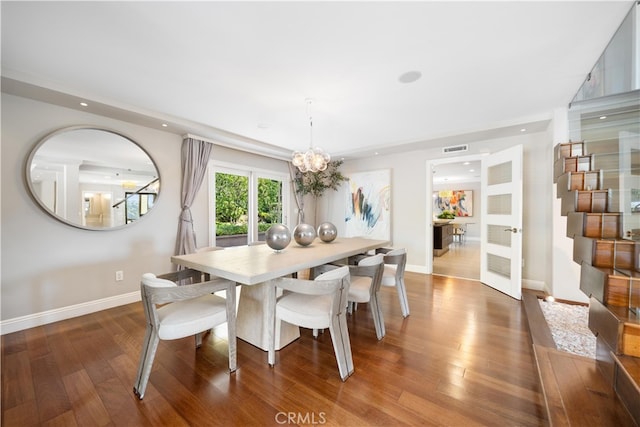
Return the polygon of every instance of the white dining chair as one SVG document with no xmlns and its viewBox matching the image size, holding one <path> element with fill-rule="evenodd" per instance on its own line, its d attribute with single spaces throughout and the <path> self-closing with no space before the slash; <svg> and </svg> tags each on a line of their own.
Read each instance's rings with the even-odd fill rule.
<svg viewBox="0 0 640 427">
<path fill-rule="evenodd" d="M 385 265 L 381 282 L 381 286 L 395 287 L 397 291 L 403 317 L 408 317 L 410 313 L 404 278 L 407 254 L 405 248 L 392 249 L 390 248 L 380 248 L 375 251 L 384 255 L 384 259 L 383 261 Z"/>
<path fill-rule="evenodd" d="M 236 355 L 236 311 L 235 296 L 236 282 L 219 278 L 202 282 L 203 273 L 189 269 L 185 269 L 177 272 L 158 276 L 151 273 L 143 274 L 141 281 L 141 295 L 147 325 L 141 353 L 137 375 L 134 386 L 134 393 L 142 400 L 144 396 L 150 375 L 155 355 L 160 340 L 172 340 L 194 335 L 197 349 L 202 345 L 202 333 L 226 322 L 228 339 L 229 371 L 234 372 L 237 366 Z M 226 298 L 214 295 L 216 291 L 226 291 Z M 194 282 L 179 287 L 176 283 Z"/>
<path fill-rule="evenodd" d="M 341 379 L 345 381 L 354 371 L 350 341 L 347 326 L 345 309 L 349 284 L 349 268 L 345 266 L 322 273 L 313 280 L 307 280 L 291 278 L 278 278 L 269 282 L 272 287 L 268 294 L 269 338 L 268 362 L 271 367 L 275 366 L 275 333 L 277 321 L 283 321 L 297 326 L 316 330 L 320 329 L 329 328 L 339 371 Z M 277 289 L 283 289 L 283 293 L 280 297 L 276 298 Z"/>
<path fill-rule="evenodd" d="M 351 315 L 357 308 L 357 303 L 369 303 L 375 326 L 377 338 L 380 340 L 385 336 L 385 330 L 384 319 L 379 300 L 379 294 L 384 267 L 383 261 L 384 257 L 383 253 L 360 258 L 356 265 L 349 265 L 351 280 L 348 296 L 348 310 Z"/>
</svg>

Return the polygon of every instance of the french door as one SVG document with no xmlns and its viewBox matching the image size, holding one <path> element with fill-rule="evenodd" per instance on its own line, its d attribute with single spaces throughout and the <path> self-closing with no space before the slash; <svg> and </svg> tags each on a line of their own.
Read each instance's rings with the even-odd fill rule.
<svg viewBox="0 0 640 427">
<path fill-rule="evenodd" d="M 210 170 L 211 212 L 210 242 L 215 242 L 215 246 L 234 246 L 250 244 L 264 240 L 264 233 L 273 223 L 287 223 L 288 196 L 289 188 L 287 175 L 266 171 L 260 171 L 215 165 Z"/>
<path fill-rule="evenodd" d="M 522 145 L 518 145 L 490 155 L 483 159 L 482 163 L 481 184 L 481 222 L 483 229 L 481 233 L 481 282 L 516 299 L 521 300 L 522 249 Z"/>
</svg>

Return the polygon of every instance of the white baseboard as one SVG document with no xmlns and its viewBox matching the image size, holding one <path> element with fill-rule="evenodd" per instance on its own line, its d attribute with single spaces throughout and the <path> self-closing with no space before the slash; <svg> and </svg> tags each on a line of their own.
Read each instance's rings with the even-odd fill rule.
<svg viewBox="0 0 640 427">
<path fill-rule="evenodd" d="M 135 291 L 129 293 L 92 301 L 33 314 L 5 320 L 0 323 L 0 335 L 2 335 L 27 329 L 96 312 L 107 309 L 139 301 L 141 300 L 140 291 Z"/>
<path fill-rule="evenodd" d="M 428 274 L 426 268 L 426 266 L 414 265 L 405 264 L 405 271 L 407 271 L 417 273 Z"/>
<path fill-rule="evenodd" d="M 522 287 L 527 289 L 539 291 L 546 291 L 546 289 L 545 282 L 541 281 L 526 279 L 522 279 Z"/>
</svg>

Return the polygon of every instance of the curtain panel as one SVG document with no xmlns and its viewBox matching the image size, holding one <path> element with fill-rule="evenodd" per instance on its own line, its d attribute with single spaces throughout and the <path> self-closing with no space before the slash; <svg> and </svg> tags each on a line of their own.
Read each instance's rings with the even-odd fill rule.
<svg viewBox="0 0 640 427">
<path fill-rule="evenodd" d="M 191 207 L 205 177 L 208 163 L 213 146 L 211 143 L 188 137 L 183 140 L 181 155 L 182 173 L 181 202 L 182 209 L 179 219 L 175 251 L 175 255 L 182 255 L 196 252 L 197 247 L 191 211 Z"/>
</svg>

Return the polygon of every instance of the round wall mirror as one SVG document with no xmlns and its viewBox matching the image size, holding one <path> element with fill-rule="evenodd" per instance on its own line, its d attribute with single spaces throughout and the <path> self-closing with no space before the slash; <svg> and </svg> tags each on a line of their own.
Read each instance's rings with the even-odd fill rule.
<svg viewBox="0 0 640 427">
<path fill-rule="evenodd" d="M 26 180 L 32 196 L 45 211 L 61 221 L 75 227 L 92 230 L 104 230 L 118 228 L 138 221 L 154 207 L 159 193 L 160 181 L 157 168 L 149 155 L 131 139 L 111 130 L 89 127 L 73 127 L 57 131 L 43 138 L 32 151 L 26 162 Z"/>
</svg>

